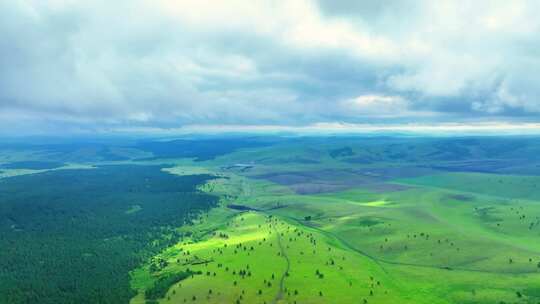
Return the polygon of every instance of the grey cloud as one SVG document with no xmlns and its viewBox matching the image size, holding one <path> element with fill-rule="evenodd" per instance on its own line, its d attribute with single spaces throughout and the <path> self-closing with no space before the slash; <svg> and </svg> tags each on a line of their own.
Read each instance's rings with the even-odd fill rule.
<svg viewBox="0 0 540 304">
<path fill-rule="evenodd" d="M 540 112 L 540 92 L 537 71 L 540 67 L 540 42 L 536 35 L 540 22 L 533 18 L 535 2 L 445 2 L 447 7 L 437 7 L 430 1 L 394 1 L 374 2 L 342 1 L 294 1 L 277 4 L 262 2 L 257 4 L 219 3 L 217 8 L 189 3 L 176 11 L 168 7 L 174 2 L 165 1 L 102 1 L 82 2 L 60 1 L 4 1 L 0 5 L 0 114 L 4 121 L 31 128 L 44 125 L 91 129 L 112 126 L 176 127 L 187 124 L 287 124 L 296 125 L 337 121 L 355 122 L 382 121 L 385 113 L 358 111 L 347 108 L 347 101 L 364 96 L 396 96 L 407 101 L 407 109 L 401 109 L 400 120 L 454 120 L 492 117 L 537 119 Z"/>
</svg>

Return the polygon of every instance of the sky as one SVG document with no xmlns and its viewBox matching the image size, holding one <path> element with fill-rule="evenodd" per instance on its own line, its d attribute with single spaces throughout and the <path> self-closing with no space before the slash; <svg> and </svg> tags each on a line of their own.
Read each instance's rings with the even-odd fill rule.
<svg viewBox="0 0 540 304">
<path fill-rule="evenodd" d="M 62 0 L 0 0 L 0 133 L 22 134 L 76 132 L 118 132 L 144 130 L 167 130 L 297 128 L 377 126 L 478 126 L 489 129 L 489 125 L 540 129 L 540 54 L 540 1 L 513 0 L 437 1 L 388 0 L 384 1 L 302 0 L 273 1 L 137 0 L 94 1 Z"/>
</svg>

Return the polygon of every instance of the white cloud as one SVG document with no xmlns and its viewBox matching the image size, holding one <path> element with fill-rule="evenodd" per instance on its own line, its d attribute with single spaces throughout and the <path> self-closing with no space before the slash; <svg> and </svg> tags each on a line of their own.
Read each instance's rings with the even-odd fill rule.
<svg viewBox="0 0 540 304">
<path fill-rule="evenodd" d="M 344 104 L 348 111 L 352 111 L 357 114 L 372 115 L 390 115 L 401 116 L 404 112 L 408 112 L 409 105 L 408 101 L 399 96 L 388 96 L 372 94 L 367 95 L 362 95 L 345 101 Z"/>
<path fill-rule="evenodd" d="M 218 134 L 224 132 L 235 132 L 240 133 L 247 132 L 260 133 L 265 134 L 287 132 L 305 135 L 313 134 L 317 135 L 322 134 L 371 134 L 375 132 L 382 133 L 386 132 L 391 133 L 395 132 L 406 133 L 414 135 L 433 135 L 440 136 L 449 135 L 453 136 L 457 135 L 462 136 L 490 135 L 494 136 L 507 135 L 540 135 L 540 123 L 519 123 L 500 122 L 478 123 L 445 123 L 433 124 L 419 123 L 397 124 L 356 124 L 332 122 L 333 123 L 318 123 L 301 126 L 279 125 L 236 125 L 232 124 L 222 125 L 207 125 L 203 124 L 189 125 L 179 128 L 169 128 L 165 129 L 161 128 L 146 127 L 138 128 L 116 128 L 112 130 L 121 133 L 127 133 L 159 135 L 167 135 L 171 136 L 185 134 L 201 133 L 204 134 Z"/>
<path fill-rule="evenodd" d="M 16 117 L 27 120 L 69 123 L 160 126 L 203 123 L 260 124 L 309 124 L 322 121 L 350 121 L 384 118 L 436 118 L 436 113 L 455 119 L 494 115 L 508 117 L 519 115 L 537 119 L 540 112 L 540 77 L 536 76 L 540 66 L 540 20 L 534 15 L 540 8 L 538 1 L 394 1 L 381 5 L 353 2 L 344 13 L 330 14 L 316 0 L 266 1 L 141 0 L 129 1 L 16 0 L 0 2 L 0 114 L 27 113 Z"/>
<path fill-rule="evenodd" d="M 436 116 L 436 113 L 429 111 L 419 111 L 411 108 L 412 102 L 406 99 L 401 96 L 393 95 L 367 94 L 365 95 L 361 95 L 354 98 L 345 100 L 341 102 L 341 115 L 353 117 L 386 118 L 415 117 L 425 117 Z"/>
</svg>

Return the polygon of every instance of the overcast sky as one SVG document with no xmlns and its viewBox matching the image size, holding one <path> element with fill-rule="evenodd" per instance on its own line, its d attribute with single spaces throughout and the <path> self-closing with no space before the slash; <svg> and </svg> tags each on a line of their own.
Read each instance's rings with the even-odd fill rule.
<svg viewBox="0 0 540 304">
<path fill-rule="evenodd" d="M 123 130 L 180 128 L 190 125 L 256 125 L 303 126 L 332 124 L 483 123 L 493 121 L 509 123 L 540 122 L 540 1 L 356 1 L 330 0 L 308 1 L 180 1 L 164 0 L 138 1 L 0 0 L 0 116 L 3 132 L 58 132 L 70 130 Z"/>
</svg>

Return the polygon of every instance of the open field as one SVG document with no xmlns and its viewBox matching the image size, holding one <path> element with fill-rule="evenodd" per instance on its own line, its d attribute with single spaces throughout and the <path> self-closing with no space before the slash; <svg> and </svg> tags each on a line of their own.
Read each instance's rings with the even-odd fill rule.
<svg viewBox="0 0 540 304">
<path fill-rule="evenodd" d="M 134 304 L 173 303 L 540 303 L 540 198 L 537 150 L 540 145 L 513 139 L 389 139 L 322 138 L 272 139 L 239 141 L 212 152 L 210 139 L 192 146 L 192 150 L 182 151 L 192 141 L 177 141 L 170 147 L 162 144 L 78 145 L 49 150 L 45 147 L 1 151 L 0 194 L 13 199 L 10 188 L 26 189 L 34 182 L 42 186 L 29 188 L 47 200 L 37 202 L 44 217 L 63 223 L 66 215 L 72 224 L 62 226 L 63 231 L 81 235 L 77 223 L 88 223 L 105 218 L 117 224 L 82 230 L 94 239 L 82 253 L 84 259 L 73 257 L 73 267 L 84 267 L 76 261 L 91 261 L 93 257 L 101 257 L 95 269 L 113 269 L 121 285 L 104 298 L 89 285 L 87 290 L 66 289 L 66 282 L 46 287 L 80 299 L 98 299 L 104 303 L 130 302 Z M 42 230 L 11 215 L 14 209 L 30 212 L 33 208 L 20 208 L 29 201 L 22 199 L 3 204 L 1 222 L 15 244 L 24 245 L 20 236 L 31 227 L 38 232 Z M 3 287 L 23 303 L 28 281 L 23 280 Z M 52 207 L 56 203 L 67 204 L 73 202 L 85 207 L 81 210 Z M 75 191 L 107 195 L 91 201 Z M 195 198 L 203 199 L 214 202 L 201 209 Z M 115 241 L 112 254 L 108 250 L 112 234 Z M 48 183 L 65 187 L 56 191 Z M 93 252 L 109 252 L 103 258 Z M 52 238 L 55 242 L 62 239 L 59 233 Z M 65 185 L 72 187 L 67 198 Z M 81 243 L 73 240 L 69 247 Z M 111 284 L 99 288 L 110 290 Z M 122 180 L 134 183 L 129 187 Z"/>
<path fill-rule="evenodd" d="M 208 232 L 162 253 L 170 263 L 160 272 L 150 273 L 142 269 L 134 273 L 134 286 L 142 291 L 146 286 L 164 273 L 187 268 L 201 270 L 202 274 L 175 284 L 161 303 L 183 303 L 184 299 L 189 302 L 204 303 L 236 302 L 243 303 L 360 303 L 459 303 L 535 303 L 540 300 L 540 259 L 539 226 L 540 205 L 527 194 L 536 184 L 532 181 L 521 183 L 524 199 L 519 198 L 509 189 L 510 198 L 482 190 L 475 192 L 467 186 L 471 183 L 465 177 L 469 176 L 479 185 L 500 180 L 494 175 L 463 174 L 463 184 L 447 182 L 455 173 L 426 178 L 432 183 L 423 183 L 423 177 L 398 178 L 393 182 L 404 187 L 397 191 L 374 191 L 368 187 L 337 192 L 313 194 L 299 194 L 285 184 L 242 177 L 228 172 L 230 179 L 214 182 L 207 190 L 234 193 L 221 204 L 222 215 L 205 220 L 189 229 Z M 284 280 L 285 296 L 280 296 L 267 273 L 283 273 L 285 255 L 290 267 L 289 274 Z M 237 272 L 247 262 L 252 270 L 252 276 L 243 278 L 224 270 L 220 265 L 228 265 Z M 183 259 L 186 250 L 209 263 L 193 265 Z M 285 252 L 276 249 L 277 235 L 273 229 L 281 231 Z M 245 207 L 243 212 L 225 207 L 233 203 Z M 502 182 L 509 188 L 523 179 Z M 132 303 L 144 303 L 142 292 Z M 204 227 L 222 221 L 222 226 L 209 229 Z M 272 289 L 265 285 L 265 280 L 272 282 Z M 316 275 L 317 270 L 324 274 L 322 279 Z M 439 183 L 445 184 L 447 188 L 440 187 Z M 239 243 L 242 247 L 234 250 Z"/>
</svg>

